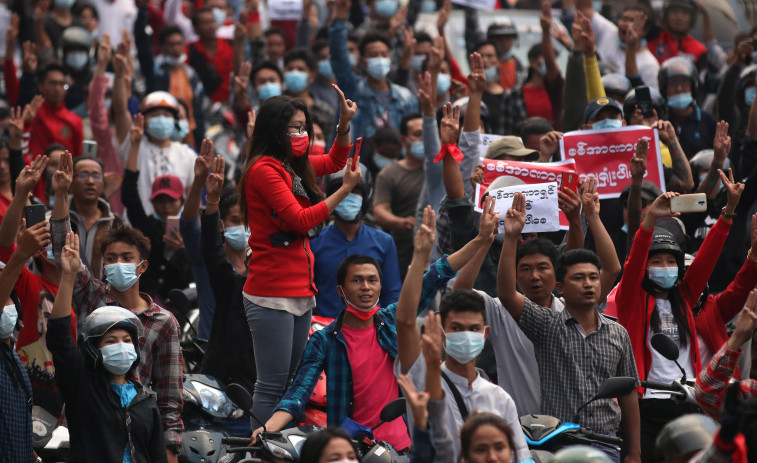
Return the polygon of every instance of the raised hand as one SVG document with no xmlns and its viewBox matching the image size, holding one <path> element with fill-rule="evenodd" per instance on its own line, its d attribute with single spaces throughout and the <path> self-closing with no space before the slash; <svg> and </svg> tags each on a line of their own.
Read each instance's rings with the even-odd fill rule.
<svg viewBox="0 0 757 463">
<path fill-rule="evenodd" d="M 674 125 L 669 121 L 659 120 L 650 127 L 657 128 L 660 140 L 666 145 L 672 148 L 678 141 Z"/>
<path fill-rule="evenodd" d="M 331 84 L 334 89 L 338 94 L 340 99 L 340 107 L 338 128 L 340 132 L 344 132 L 357 111 L 357 104 L 351 100 L 345 98 L 344 94 L 336 84 Z"/>
<path fill-rule="evenodd" d="M 418 85 L 419 83 L 418 98 L 420 107 L 424 115 L 430 117 L 434 117 L 436 98 L 431 95 L 432 91 L 431 76 L 430 72 L 426 71 L 426 72 L 417 74 Z"/>
<path fill-rule="evenodd" d="M 360 156 L 358 155 L 356 159 L 348 161 L 343 178 L 343 186 L 350 191 L 354 188 L 359 184 L 362 177 L 362 172 L 360 168 Z"/>
<path fill-rule="evenodd" d="M 565 214 L 569 222 L 573 224 L 580 224 L 581 199 L 577 192 L 569 189 L 558 191 L 558 206 Z"/>
<path fill-rule="evenodd" d="M 206 189 L 208 201 L 216 202 L 220 200 L 220 196 L 223 186 L 225 178 L 225 160 L 222 155 L 217 155 L 213 161 L 211 173 L 207 178 L 206 183 Z"/>
<path fill-rule="evenodd" d="M 403 49 L 403 54 L 408 53 L 411 57 L 414 52 L 417 42 L 414 36 L 414 32 L 412 28 L 405 25 L 406 26 L 401 26 L 402 32 L 404 38 Z"/>
<path fill-rule="evenodd" d="M 389 23 L 389 37 L 395 37 L 396 34 L 399 28 L 406 24 L 407 12 L 408 10 L 406 5 L 404 5 L 399 7 L 396 13 L 390 18 Z"/>
<path fill-rule="evenodd" d="M 490 243 L 494 240 L 495 234 L 498 234 L 499 218 L 499 212 L 495 212 L 495 199 L 490 195 L 485 198 L 481 217 L 479 231 L 479 236 L 485 239 Z"/>
<path fill-rule="evenodd" d="M 44 102 L 44 97 L 38 94 L 34 97 L 30 103 L 25 106 L 23 114 L 24 119 L 25 123 L 29 123 L 33 121 L 38 111 Z"/>
<path fill-rule="evenodd" d="M 257 115 L 257 111 L 253 109 L 251 109 L 248 113 L 248 119 L 246 127 L 246 131 L 248 138 L 251 137 L 254 132 L 255 124 Z"/>
<path fill-rule="evenodd" d="M 113 59 L 113 66 L 114 76 L 119 77 L 127 77 L 127 58 L 117 53 Z"/>
<path fill-rule="evenodd" d="M 635 155 L 630 162 L 630 167 L 632 178 L 633 179 L 641 181 L 646 173 L 648 146 L 648 141 L 642 138 L 637 141 Z"/>
<path fill-rule="evenodd" d="M 744 189 L 745 185 L 734 180 L 732 169 L 728 168 L 728 177 L 720 168 L 718 171 L 723 185 L 727 192 L 727 202 L 726 209 L 729 213 L 733 213 L 739 201 Z"/>
<path fill-rule="evenodd" d="M 742 310 L 739 314 L 734 331 L 728 342 L 728 347 L 732 350 L 738 350 L 742 344 L 749 340 L 757 327 L 757 290 L 752 290 L 749 295 L 745 304 Z"/>
<path fill-rule="evenodd" d="M 515 237 L 518 237 L 521 233 L 525 225 L 525 217 L 526 203 L 525 196 L 521 193 L 516 193 L 514 196 L 512 206 L 506 213 L 504 222 L 505 234 Z"/>
<path fill-rule="evenodd" d="M 238 21 L 235 22 L 234 33 L 234 41 L 239 42 L 243 41 L 247 37 L 248 31 L 248 13 L 245 11 L 241 11 L 239 17 Z M 305 8 L 303 4 L 303 16 L 305 16 Z"/>
<path fill-rule="evenodd" d="M 29 41 L 25 41 L 22 46 L 22 68 L 23 72 L 30 73 L 36 72 L 38 66 L 37 47 L 35 43 Z"/>
<path fill-rule="evenodd" d="M 430 205 L 423 210 L 423 221 L 416 234 L 414 242 L 415 252 L 430 253 L 434 245 L 436 234 L 436 217 L 434 212 Z"/>
<path fill-rule="evenodd" d="M 430 310 L 425 319 L 425 326 L 424 333 L 421 338 L 421 347 L 426 363 L 432 365 L 437 365 L 441 363 L 441 359 L 443 338 L 443 329 L 441 323 L 440 315 Z"/>
<path fill-rule="evenodd" d="M 474 188 L 478 185 L 483 183 L 484 179 L 484 175 L 483 164 L 478 164 L 475 168 L 469 180 Z"/>
<path fill-rule="evenodd" d="M 68 193 L 73 179 L 73 165 L 72 156 L 70 152 L 67 150 L 61 154 L 57 171 L 54 174 L 52 178 L 52 184 L 53 188 L 56 193 Z"/>
<path fill-rule="evenodd" d="M 133 119 L 133 123 L 130 129 L 130 139 L 132 146 L 138 147 L 141 143 L 144 133 L 144 117 L 141 113 L 137 113 Z"/>
<path fill-rule="evenodd" d="M 541 8 L 540 25 L 543 32 L 547 32 L 551 33 L 552 21 L 551 6 L 549 2 L 542 2 Z"/>
<path fill-rule="evenodd" d="M 61 272 L 65 275 L 75 275 L 81 267 L 81 262 L 79 250 L 80 246 L 79 237 L 73 231 L 69 231 L 66 237 L 66 242 L 62 250 L 61 257 Z"/>
<path fill-rule="evenodd" d="M 433 76 L 438 75 L 441 71 L 441 64 L 445 57 L 445 49 L 444 38 L 438 35 L 434 40 L 433 46 L 429 55 L 427 69 L 431 74 Z"/>
<path fill-rule="evenodd" d="M 110 61 L 111 57 L 112 49 L 109 36 L 107 33 L 104 33 L 100 42 L 98 46 L 97 57 L 96 75 L 102 75 L 106 72 L 107 66 Z"/>
<path fill-rule="evenodd" d="M 30 228 L 22 230 L 18 236 L 18 247 L 16 252 L 20 253 L 22 257 L 27 258 L 31 257 L 51 242 L 51 236 L 47 226 L 47 222 L 42 221 L 36 224 Z"/>
<path fill-rule="evenodd" d="M 14 12 L 11 16 L 9 25 L 5 35 L 6 43 L 7 48 L 13 49 L 17 38 L 19 33 L 20 16 Z"/>
<path fill-rule="evenodd" d="M 541 137 L 539 142 L 540 160 L 547 160 L 551 158 L 558 149 L 560 141 L 563 137 L 563 133 L 558 131 L 550 131 Z"/>
<path fill-rule="evenodd" d="M 175 252 L 179 250 L 184 247 L 184 243 L 182 238 L 179 232 L 174 229 L 171 234 L 165 234 L 163 237 L 163 241 Z"/>
<path fill-rule="evenodd" d="M 672 213 L 670 201 L 672 197 L 679 196 L 679 193 L 673 192 L 667 192 L 657 197 L 648 210 L 645 220 L 645 223 L 649 222 L 653 226 L 644 228 L 652 229 L 657 219 L 665 217 L 674 217 L 680 215 L 678 212 Z M 648 222 L 646 218 L 651 218 Z"/>
<path fill-rule="evenodd" d="M 12 149 L 19 150 L 22 148 L 22 143 L 24 124 L 23 111 L 21 107 L 10 108 L 10 116 L 8 124 L 8 130 Z"/>
<path fill-rule="evenodd" d="M 246 90 L 248 86 L 250 77 L 250 72 L 252 68 L 252 64 L 245 60 L 240 66 L 239 74 L 234 76 L 233 88 L 236 95 L 242 94 L 246 95 Z"/>
<path fill-rule="evenodd" d="M 347 19 L 351 8 L 351 0 L 336 0 L 334 3 L 334 11 L 335 19 Z"/>
<path fill-rule="evenodd" d="M 451 14 L 452 4 L 451 0 L 444 0 L 444 2 L 441 9 L 439 10 L 437 18 L 437 27 L 438 35 L 444 37 L 445 33 L 444 30 L 447 23 Z"/>
<path fill-rule="evenodd" d="M 458 106 L 452 107 L 452 103 L 447 103 L 442 107 L 443 113 L 440 132 L 441 134 L 441 142 L 449 144 L 456 143 L 458 138 L 460 127 L 460 107 Z"/>
<path fill-rule="evenodd" d="M 468 81 L 471 93 L 483 93 L 486 88 L 486 79 L 485 70 L 482 56 L 476 52 L 470 55 L 470 60 L 471 72 L 468 77 Z"/>
<path fill-rule="evenodd" d="M 23 168 L 16 180 L 16 195 L 28 196 L 43 174 L 49 162 L 49 158 L 44 155 L 37 155 L 30 165 Z"/>
<path fill-rule="evenodd" d="M 599 196 L 597 192 L 597 181 L 594 176 L 590 176 L 584 181 L 581 196 L 581 201 L 584 213 L 587 216 L 598 215 L 600 210 Z"/>
<path fill-rule="evenodd" d="M 412 412 L 415 425 L 420 429 L 426 429 L 428 421 L 428 413 L 427 406 L 430 396 L 428 392 L 416 390 L 412 382 L 407 375 L 400 375 L 397 380 L 399 385 L 402 389 L 408 405 Z"/>
<path fill-rule="evenodd" d="M 728 134 L 729 123 L 723 121 L 717 122 L 716 133 L 713 142 L 714 159 L 722 164 L 728 156 L 731 148 L 731 138 Z"/>
<path fill-rule="evenodd" d="M 208 176 L 213 162 L 213 142 L 206 138 L 202 142 L 199 156 L 196 157 L 194 168 L 194 174 L 195 178 L 204 179 Z"/>
</svg>

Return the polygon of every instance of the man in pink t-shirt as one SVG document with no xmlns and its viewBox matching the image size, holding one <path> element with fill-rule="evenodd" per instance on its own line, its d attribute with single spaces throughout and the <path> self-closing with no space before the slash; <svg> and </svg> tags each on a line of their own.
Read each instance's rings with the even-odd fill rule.
<svg viewBox="0 0 757 463">
<path fill-rule="evenodd" d="M 399 397 L 399 388 L 394 374 L 393 367 L 397 352 L 397 343 L 395 313 L 396 303 L 381 310 L 377 304 L 381 291 L 381 272 L 379 264 L 371 257 L 359 255 L 350 255 L 341 263 L 337 272 L 337 292 L 344 301 L 346 308 L 335 321 L 325 328 L 313 334 L 306 347 L 299 369 L 292 385 L 277 406 L 274 414 L 266 423 L 266 431 L 278 431 L 300 415 L 322 372 L 327 374 L 327 418 L 329 426 L 340 426 L 346 416 L 365 426 L 374 427 L 380 423 L 379 413 L 385 405 Z M 404 420 L 400 418 L 375 428 L 374 438 L 392 444 L 396 450 L 401 451 L 408 448 L 411 442 Z M 253 440 L 262 429 L 262 427 L 253 432 Z"/>
</svg>

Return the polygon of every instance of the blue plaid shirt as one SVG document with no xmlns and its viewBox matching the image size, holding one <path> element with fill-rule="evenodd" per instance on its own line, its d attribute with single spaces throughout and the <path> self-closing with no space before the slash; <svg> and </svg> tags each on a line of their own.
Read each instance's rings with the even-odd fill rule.
<svg viewBox="0 0 757 463">
<path fill-rule="evenodd" d="M 355 75 L 350 64 L 347 43 L 348 34 L 347 25 L 347 20 L 337 18 L 329 29 L 330 61 L 338 84 L 346 98 L 357 103 L 358 108 L 354 117 L 351 122 L 351 136 L 353 140 L 359 137 L 370 137 L 382 124 L 386 124 L 399 130 L 402 117 L 418 111 L 418 99 L 409 89 L 389 82 L 391 97 L 389 107 L 384 108 L 380 104 L 373 89 L 369 85 L 365 77 L 359 77 Z"/>
<path fill-rule="evenodd" d="M 31 462 L 33 458 L 32 447 L 32 388 L 26 371 L 13 348 L 0 341 L 0 462 Z"/>
<path fill-rule="evenodd" d="M 319 379 L 321 372 L 325 371 L 327 378 L 327 417 L 329 426 L 339 426 L 346 417 L 352 417 L 354 402 L 352 372 L 347 353 L 346 342 L 341 330 L 343 311 L 338 318 L 325 328 L 314 333 L 307 344 L 296 376 L 292 385 L 275 409 L 284 410 L 296 417 L 300 415 Z M 424 276 L 419 308 L 419 313 L 432 300 L 438 290 L 442 288 L 455 274 L 445 256 L 433 263 Z M 379 345 L 395 359 L 397 355 L 396 303 L 377 312 L 374 318 Z"/>
</svg>

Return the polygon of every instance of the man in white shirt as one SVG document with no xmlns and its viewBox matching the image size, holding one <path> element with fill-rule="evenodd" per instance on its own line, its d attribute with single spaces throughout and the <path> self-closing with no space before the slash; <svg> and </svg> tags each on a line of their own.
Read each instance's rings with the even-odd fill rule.
<svg viewBox="0 0 757 463">
<path fill-rule="evenodd" d="M 110 36 L 112 45 L 114 49 L 120 43 L 123 36 L 123 31 L 127 30 L 130 36 L 132 36 L 137 15 L 137 7 L 134 0 L 84 0 L 84 2 L 93 6 L 97 9 L 99 16 L 99 30 L 101 38 L 106 33 Z"/>
<path fill-rule="evenodd" d="M 597 46 L 597 52 L 601 60 L 611 63 L 616 67 L 618 73 L 626 75 L 626 42 L 630 33 L 635 33 L 637 39 L 635 59 L 638 75 L 646 86 L 658 89 L 657 75 L 660 67 L 659 63 L 652 53 L 648 50 L 644 37 L 647 31 L 648 16 L 645 7 L 639 4 L 627 6 L 624 10 L 617 26 L 611 21 L 604 17 L 593 9 L 591 0 L 579 0 L 577 6 L 579 11 L 590 18 Z M 636 76 L 630 74 L 629 79 Z"/>
</svg>

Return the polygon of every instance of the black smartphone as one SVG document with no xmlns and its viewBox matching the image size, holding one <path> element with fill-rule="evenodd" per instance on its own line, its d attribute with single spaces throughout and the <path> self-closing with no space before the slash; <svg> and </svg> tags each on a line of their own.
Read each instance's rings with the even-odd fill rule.
<svg viewBox="0 0 757 463">
<path fill-rule="evenodd" d="M 647 86 L 642 86 L 635 89 L 636 99 L 636 105 L 640 110 L 644 118 L 654 117 L 654 111 L 652 103 L 650 90 Z"/>
<path fill-rule="evenodd" d="M 30 228 L 40 222 L 45 222 L 45 217 L 46 209 L 44 205 L 38 204 L 31 205 L 25 205 L 25 211 L 26 227 Z"/>
</svg>

